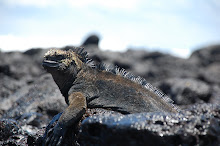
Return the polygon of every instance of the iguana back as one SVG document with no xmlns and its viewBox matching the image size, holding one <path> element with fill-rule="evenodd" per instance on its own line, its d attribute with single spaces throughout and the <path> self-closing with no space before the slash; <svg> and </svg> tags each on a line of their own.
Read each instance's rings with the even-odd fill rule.
<svg viewBox="0 0 220 146">
<path fill-rule="evenodd" d="M 79 72 L 77 78 L 70 89 L 69 94 L 73 92 L 82 92 L 87 100 L 87 108 L 105 108 L 120 112 L 124 114 L 130 113 L 151 112 L 161 111 L 162 112 L 178 112 L 178 107 L 172 104 L 173 101 L 160 91 L 151 85 L 152 84 L 147 83 L 145 79 L 138 77 L 136 77 L 132 74 L 116 67 L 113 67 L 102 65 L 102 67 L 90 68 L 84 69 Z M 76 89 L 74 85 L 78 85 Z"/>
</svg>

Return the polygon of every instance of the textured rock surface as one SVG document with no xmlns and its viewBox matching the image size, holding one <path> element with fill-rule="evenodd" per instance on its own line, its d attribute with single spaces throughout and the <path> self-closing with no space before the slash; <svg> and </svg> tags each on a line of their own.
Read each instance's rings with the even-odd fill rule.
<svg viewBox="0 0 220 146">
<path fill-rule="evenodd" d="M 210 45 L 212 46 L 208 46 L 195 51 L 196 52 L 193 52 L 189 59 L 193 61 L 197 64 L 203 66 L 207 66 L 213 63 L 220 63 L 220 45 Z"/>
<path fill-rule="evenodd" d="M 95 116 L 88 118 L 84 120 L 81 127 L 80 138 L 79 143 L 83 145 L 137 145 L 191 145 L 218 145 L 220 142 L 220 116 L 219 114 L 220 110 L 220 106 L 214 105 L 209 105 L 203 104 L 194 106 L 178 115 L 171 115 L 164 113 L 146 113 L 126 115 L 117 116 L 111 115 Z"/>
<path fill-rule="evenodd" d="M 220 99 L 220 80 L 219 46 L 217 45 L 208 47 L 194 52 L 189 59 L 178 58 L 170 55 L 157 52 L 149 52 L 141 50 L 129 50 L 123 53 L 105 51 L 101 51 L 96 43 L 88 43 L 85 47 L 90 54 L 91 58 L 98 62 L 102 61 L 106 63 L 116 65 L 143 77 L 148 81 L 160 88 L 174 100 L 177 104 L 186 109 L 183 115 L 168 115 L 160 113 L 144 113 L 124 116 L 115 113 L 97 110 L 89 111 L 82 120 L 82 124 L 79 124 L 76 129 L 72 128 L 66 138 L 66 144 L 82 144 L 80 145 L 103 144 L 112 145 L 115 143 L 121 144 L 138 145 L 144 144 L 153 145 L 159 144 L 166 145 L 216 145 L 220 143 L 219 138 L 219 117 L 220 113 L 219 109 Z M 31 49 L 25 52 L 10 52 L 6 53 L 0 52 L 0 145 L 31 145 L 40 144 L 46 126 L 54 115 L 62 111 L 66 106 L 65 102 L 58 88 L 49 74 L 46 74 L 41 65 L 42 58 L 47 49 L 35 48 L 37 49 Z M 61 49 L 72 49 L 71 45 Z"/>
<path fill-rule="evenodd" d="M 183 105 L 198 103 L 202 103 L 207 102 L 209 101 L 212 95 L 212 92 L 209 85 L 206 83 L 197 79 L 189 78 L 171 78 L 163 81 L 157 86 L 162 90 L 169 96 L 173 99 L 176 104 Z"/>
<path fill-rule="evenodd" d="M 25 86 L 20 89 L 14 94 L 8 97 L 7 99 L 3 100 L 1 108 L 5 108 L 3 110 L 7 111 L 1 116 L 4 118 L 10 118 L 19 119 L 27 113 L 38 113 L 49 115 L 51 119 L 55 114 L 56 114 L 62 111 L 66 106 L 62 96 L 59 90 L 55 84 L 54 84 L 52 79 L 50 75 L 46 74 L 38 78 L 33 84 L 26 86 Z M 11 100 L 14 99 L 13 103 Z"/>
</svg>

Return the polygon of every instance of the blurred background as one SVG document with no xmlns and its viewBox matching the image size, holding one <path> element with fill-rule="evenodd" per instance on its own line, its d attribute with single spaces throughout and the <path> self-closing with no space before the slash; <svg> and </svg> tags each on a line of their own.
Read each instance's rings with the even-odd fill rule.
<svg viewBox="0 0 220 146">
<path fill-rule="evenodd" d="M 186 58 L 196 49 L 202 46 L 206 46 L 220 43 L 220 1 L 218 0 L 180 0 L 176 1 L 172 0 L 112 0 L 110 1 L 96 0 L 91 1 L 87 0 L 82 0 L 78 1 L 74 0 L 0 0 L 0 49 L 3 51 L 24 51 L 31 48 L 42 47 L 40 48 L 57 47 L 62 47 L 68 45 L 80 45 L 89 34 L 97 34 L 101 39 L 100 44 L 100 48 L 104 50 L 120 51 L 124 51 L 128 48 L 139 49 L 145 49 L 155 51 L 160 51 L 181 57 Z"/>
</svg>

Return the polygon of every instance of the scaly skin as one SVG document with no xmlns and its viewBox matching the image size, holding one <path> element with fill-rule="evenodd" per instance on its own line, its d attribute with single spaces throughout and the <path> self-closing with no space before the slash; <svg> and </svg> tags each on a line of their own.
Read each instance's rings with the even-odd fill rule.
<svg viewBox="0 0 220 146">
<path fill-rule="evenodd" d="M 149 84 L 143 79 L 139 77 L 135 77 L 131 74 L 117 68 L 109 68 L 104 66 L 94 67 L 88 59 L 87 53 L 80 48 L 76 48 L 75 50 L 64 51 L 60 50 L 51 50 L 45 54 L 43 66 L 48 72 L 52 74 L 54 80 L 65 98 L 65 100 L 68 105 L 67 109 L 63 112 L 61 116 L 57 117 L 58 121 L 57 125 L 53 129 L 45 131 L 46 145 L 61 145 L 63 139 L 68 128 L 79 121 L 85 113 L 88 108 L 101 108 L 119 112 L 123 114 L 146 112 L 166 112 L 177 113 L 178 109 L 173 104 L 166 102 L 170 99 Z"/>
</svg>

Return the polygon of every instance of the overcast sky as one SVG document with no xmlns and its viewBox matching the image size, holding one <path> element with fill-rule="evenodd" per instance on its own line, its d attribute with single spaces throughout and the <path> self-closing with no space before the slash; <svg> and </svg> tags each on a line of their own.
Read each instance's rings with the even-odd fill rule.
<svg viewBox="0 0 220 146">
<path fill-rule="evenodd" d="M 220 0 L 113 0 L 109 1 L 99 0 L 27 0 L 0 0 L 0 47 L 2 51 L 19 50 L 26 50 L 35 47 L 41 47 L 45 48 L 52 47 L 62 47 L 66 45 L 80 45 L 88 34 L 97 33 L 101 38 L 101 42 L 100 47 L 105 50 L 107 49 L 117 51 L 121 51 L 131 47 L 140 48 L 146 48 L 152 50 L 158 49 L 167 52 L 183 57 L 187 57 L 192 50 L 204 45 L 216 43 L 220 43 Z"/>
</svg>

